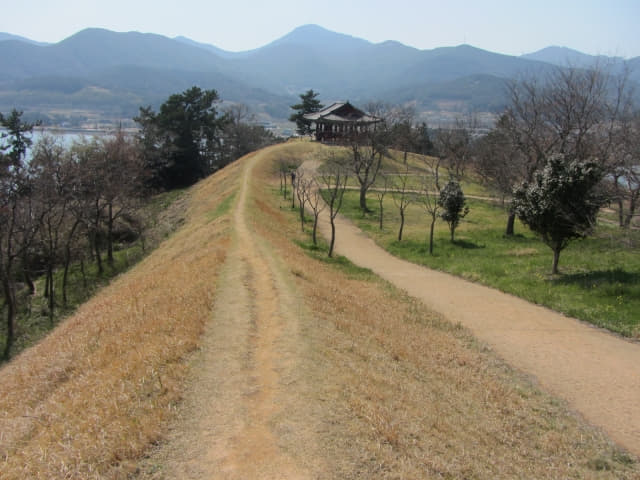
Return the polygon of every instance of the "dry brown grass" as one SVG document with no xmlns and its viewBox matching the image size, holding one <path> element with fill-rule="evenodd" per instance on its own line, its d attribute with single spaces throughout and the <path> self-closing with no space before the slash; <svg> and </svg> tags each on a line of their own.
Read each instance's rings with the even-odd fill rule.
<svg viewBox="0 0 640 480">
<path fill-rule="evenodd" d="M 272 193 L 279 183 L 272 163 L 286 155 L 302 157 L 315 151 L 313 143 L 297 142 L 270 149 L 254 180 L 250 208 L 252 224 L 285 264 L 300 296 L 300 346 L 290 360 L 295 371 L 283 382 L 282 414 L 273 422 L 283 449 L 317 478 L 640 478 L 637 464 L 610 444 L 605 437 L 570 412 L 563 403 L 549 397 L 478 344 L 464 330 L 441 319 L 399 291 L 372 277 L 354 276 L 308 256 L 291 241 L 301 238 L 296 215 Z M 181 398 L 188 356 L 196 347 L 211 310 L 216 281 L 230 238 L 230 222 L 221 205 L 237 188 L 241 166 L 238 162 L 195 188 L 186 225 L 141 264 L 113 284 L 40 343 L 0 370 L 0 477 L 4 479 L 43 478 L 128 478 L 148 446 L 162 438 L 163 430 Z"/>
<path fill-rule="evenodd" d="M 314 388 L 295 385 L 290 395 L 299 395 L 308 407 L 297 414 L 291 408 L 283 419 L 292 431 L 314 425 L 320 437 L 316 455 L 326 459 L 317 475 L 326 478 L 640 478 L 640 471 L 633 458 L 620 451 L 602 433 L 587 425 L 563 403 L 541 392 L 526 378 L 513 371 L 461 328 L 439 318 L 425 307 L 387 284 L 372 277 L 365 280 L 355 278 L 304 254 L 291 240 L 301 238 L 295 215 L 286 212 L 288 203 L 277 199 L 259 184 L 266 184 L 271 169 L 265 164 L 253 190 L 256 194 L 254 216 L 262 236 L 270 240 L 288 265 L 310 313 L 305 316 L 304 376 Z M 294 436 L 288 448 L 296 454 L 299 462 L 308 463 L 309 451 Z"/>
<path fill-rule="evenodd" d="M 239 165 L 235 165 L 195 187 L 186 225 L 140 264 L 100 293 L 37 345 L 21 354 L 0 371 L 0 479 L 47 478 L 126 478 L 135 468 L 135 461 L 150 444 L 160 439 L 165 421 L 180 399 L 186 356 L 195 349 L 210 311 L 219 266 L 223 263 L 229 239 L 228 217 L 221 215 L 214 218 L 211 212 L 237 187 Z"/>
</svg>

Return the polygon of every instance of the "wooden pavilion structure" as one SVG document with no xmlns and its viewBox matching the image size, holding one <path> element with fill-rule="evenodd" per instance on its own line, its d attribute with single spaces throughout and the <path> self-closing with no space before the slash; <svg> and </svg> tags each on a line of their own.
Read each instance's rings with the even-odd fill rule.
<svg viewBox="0 0 640 480">
<path fill-rule="evenodd" d="M 350 139 L 360 134 L 365 132 L 372 126 L 381 121 L 380 118 L 370 115 L 355 107 L 348 102 L 337 102 L 317 112 L 304 115 L 304 118 L 315 123 L 315 136 L 316 140 L 324 142 L 339 142 L 342 140 Z"/>
</svg>

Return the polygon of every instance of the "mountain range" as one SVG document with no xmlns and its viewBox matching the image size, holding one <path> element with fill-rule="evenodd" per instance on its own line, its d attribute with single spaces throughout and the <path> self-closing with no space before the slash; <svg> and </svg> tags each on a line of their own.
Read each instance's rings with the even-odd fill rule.
<svg viewBox="0 0 640 480">
<path fill-rule="evenodd" d="M 349 100 L 355 103 L 378 101 L 390 103 L 412 103 L 418 112 L 500 111 L 505 105 L 505 81 L 523 75 L 544 73 L 558 65 L 588 66 L 597 62 L 617 71 L 628 65 L 634 82 L 640 83 L 640 56 L 626 61 L 612 57 L 595 57 L 561 47 L 551 47 L 519 57 L 490 52 L 467 45 L 421 50 L 393 41 L 377 43 L 330 31 L 316 25 L 305 25 L 265 46 L 245 52 L 230 52 L 183 37 L 170 38 L 159 35 L 134 32 L 121 33 L 95 28 L 83 30 L 56 44 L 44 44 L 6 33 L 0 33 L 0 111 L 16 108 L 35 114 L 47 115 L 54 120 L 56 114 L 120 119 L 134 117 L 140 106 L 151 105 L 156 107 L 171 94 L 182 91 L 193 85 L 216 89 L 225 101 L 246 103 L 262 119 L 282 121 L 290 114 L 289 105 L 296 102 L 299 94 L 313 87 L 325 104 L 335 100 Z"/>
</svg>

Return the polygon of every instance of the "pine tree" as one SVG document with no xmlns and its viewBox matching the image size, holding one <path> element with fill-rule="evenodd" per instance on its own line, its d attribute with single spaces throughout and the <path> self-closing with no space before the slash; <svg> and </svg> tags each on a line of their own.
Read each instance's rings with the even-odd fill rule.
<svg viewBox="0 0 640 480">
<path fill-rule="evenodd" d="M 305 114 L 318 112 L 324 107 L 317 98 L 316 98 L 319 94 L 311 89 L 305 93 L 299 95 L 302 102 L 291 106 L 292 109 L 297 111 L 290 116 L 289 120 L 296 123 L 297 128 L 296 129 L 297 133 L 301 135 L 309 135 L 313 133 L 313 129 L 311 127 L 312 122 L 304 118 Z"/>
</svg>

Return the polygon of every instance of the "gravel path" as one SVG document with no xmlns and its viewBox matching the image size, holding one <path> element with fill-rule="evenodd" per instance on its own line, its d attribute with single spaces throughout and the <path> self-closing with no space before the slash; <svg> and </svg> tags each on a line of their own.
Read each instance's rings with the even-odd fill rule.
<svg viewBox="0 0 640 480">
<path fill-rule="evenodd" d="M 640 455 L 640 345 L 555 312 L 493 289 L 398 259 L 381 248 L 350 222 L 339 216 L 337 220 L 336 253 L 347 257 L 356 264 L 370 269 L 383 278 L 417 298 L 452 322 L 460 323 L 472 331 L 474 336 L 494 350 L 512 366 L 536 378 L 542 388 L 568 401 L 571 406 L 591 423 L 603 429 L 615 441 L 636 455 Z M 330 230 L 327 208 L 324 210 L 320 225 L 321 232 L 328 238 Z M 304 165 L 305 169 L 312 169 L 314 165 Z"/>
</svg>

